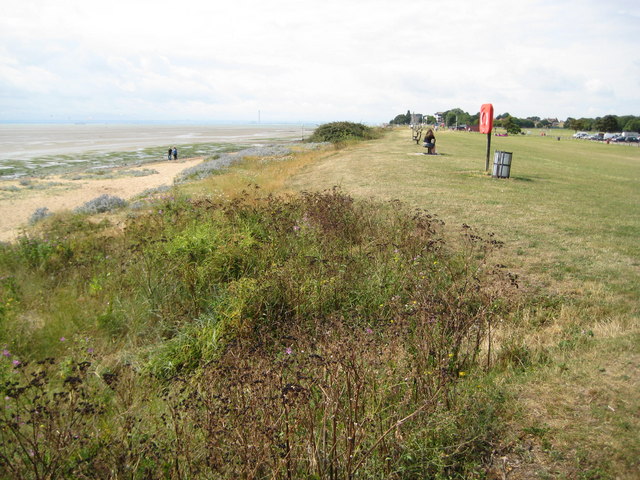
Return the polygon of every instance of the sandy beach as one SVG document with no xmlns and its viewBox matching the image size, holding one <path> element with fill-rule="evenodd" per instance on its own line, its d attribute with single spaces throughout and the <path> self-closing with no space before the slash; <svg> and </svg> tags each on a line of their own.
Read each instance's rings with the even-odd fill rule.
<svg viewBox="0 0 640 480">
<path fill-rule="evenodd" d="M 147 163 L 138 167 L 123 167 L 119 170 L 154 170 L 158 172 L 144 176 L 126 176 L 108 179 L 98 178 L 83 178 L 75 180 L 64 176 L 53 176 L 40 180 L 35 180 L 27 189 L 17 181 L 2 182 L 5 189 L 0 192 L 0 241 L 13 241 L 36 209 L 45 207 L 54 213 L 73 209 L 103 194 L 115 196 L 128 200 L 148 189 L 166 185 L 172 185 L 175 177 L 182 171 L 203 161 L 203 157 L 195 157 L 176 162 L 167 162 Z M 37 188 L 40 184 L 45 188 Z"/>
</svg>

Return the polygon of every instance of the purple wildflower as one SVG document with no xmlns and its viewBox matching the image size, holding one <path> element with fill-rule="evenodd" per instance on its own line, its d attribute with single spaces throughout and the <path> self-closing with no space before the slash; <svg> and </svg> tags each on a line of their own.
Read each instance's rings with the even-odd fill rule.
<svg viewBox="0 0 640 480">
<path fill-rule="evenodd" d="M 10 350 L 4 349 L 2 353 L 3 356 L 6 357 L 10 357 L 11 355 L 12 354 L 8 351 Z"/>
<path fill-rule="evenodd" d="M 285 352 L 287 355 L 291 355 L 293 352 L 293 351 L 291 347 L 287 347 L 285 351 Z"/>
<path fill-rule="evenodd" d="M 65 337 L 61 337 L 60 340 L 60 342 L 65 342 L 66 340 L 66 338 Z"/>
<path fill-rule="evenodd" d="M 12 361 L 13 366 L 16 367 L 20 365 L 22 363 L 18 360 L 16 359 Z"/>
</svg>

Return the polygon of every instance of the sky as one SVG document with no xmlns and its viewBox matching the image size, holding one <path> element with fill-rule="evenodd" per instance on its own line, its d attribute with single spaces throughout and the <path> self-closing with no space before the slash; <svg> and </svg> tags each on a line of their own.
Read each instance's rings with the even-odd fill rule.
<svg viewBox="0 0 640 480">
<path fill-rule="evenodd" d="M 507 112 L 518 117 L 594 117 L 608 115 L 640 115 L 640 4 L 635 0 L 508 0 L 364 0 L 173 0 L 3 0 L 0 21 L 0 123 L 33 122 L 164 122 L 169 123 L 256 122 L 260 123 L 350 121 L 379 124 L 408 111 L 426 114 L 457 108 L 476 114 L 484 103 L 493 103 L 496 114 Z"/>
</svg>

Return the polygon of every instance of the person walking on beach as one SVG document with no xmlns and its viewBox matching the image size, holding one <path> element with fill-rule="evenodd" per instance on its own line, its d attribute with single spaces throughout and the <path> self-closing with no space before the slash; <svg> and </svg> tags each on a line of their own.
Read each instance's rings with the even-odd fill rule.
<svg viewBox="0 0 640 480">
<path fill-rule="evenodd" d="M 177 148 L 174 146 L 172 150 L 173 158 L 175 160 L 179 159 L 178 158 L 178 155 Z"/>
<path fill-rule="evenodd" d="M 168 150 L 168 157 L 167 157 L 169 161 L 172 159 L 172 149 L 171 146 Z"/>
</svg>

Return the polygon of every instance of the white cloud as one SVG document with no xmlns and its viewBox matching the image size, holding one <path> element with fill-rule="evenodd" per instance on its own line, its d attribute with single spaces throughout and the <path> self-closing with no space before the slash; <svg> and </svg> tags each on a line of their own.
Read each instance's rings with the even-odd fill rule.
<svg viewBox="0 0 640 480">
<path fill-rule="evenodd" d="M 640 46 L 637 7 L 633 1 L 613 1 L 605 4 L 593 1 L 455 1 L 327 0 L 310 4 L 291 0 L 236 0 L 232 2 L 123 0 L 5 0 L 0 25 L 0 121 L 93 117 L 141 119 L 156 119 L 167 111 L 167 120 L 222 121 L 254 120 L 261 109 L 263 121 L 334 120 L 385 121 L 408 109 L 427 113 L 457 106 L 474 113 L 482 103 L 493 102 L 497 112 L 508 111 L 514 115 L 569 116 L 639 113 Z"/>
</svg>

